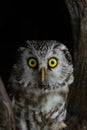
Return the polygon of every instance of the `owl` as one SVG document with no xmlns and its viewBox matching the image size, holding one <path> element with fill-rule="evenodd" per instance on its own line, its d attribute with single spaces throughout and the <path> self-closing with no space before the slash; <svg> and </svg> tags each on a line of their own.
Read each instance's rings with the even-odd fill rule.
<svg viewBox="0 0 87 130">
<path fill-rule="evenodd" d="M 69 85 L 73 82 L 74 78 L 73 73 L 73 68 L 71 55 L 66 46 L 59 42 L 54 40 L 35 40 L 37 41 L 31 40 L 32 41 L 27 40 L 25 45 L 24 46 L 19 48 L 18 52 L 17 61 L 13 66 L 9 81 L 8 90 L 9 88 L 9 96 L 11 97 L 13 109 L 14 110 L 15 118 L 16 129 L 19 130 L 61 130 L 66 129 L 68 128 L 64 121 L 66 117 L 67 109 L 66 104 L 67 106 L 67 98 L 69 90 Z"/>
</svg>

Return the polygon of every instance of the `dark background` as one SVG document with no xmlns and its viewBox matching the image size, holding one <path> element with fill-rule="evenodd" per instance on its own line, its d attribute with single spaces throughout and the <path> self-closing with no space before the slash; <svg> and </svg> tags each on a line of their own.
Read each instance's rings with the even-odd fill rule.
<svg viewBox="0 0 87 130">
<path fill-rule="evenodd" d="M 58 2 L 56 1 L 48 3 L 42 1 L 37 3 L 38 2 L 31 1 L 33 2 L 19 2 L 19 3 L 15 1 L 3 1 L 1 5 L 3 9 L 2 10 L 0 16 L 0 73 L 3 80 L 5 84 L 6 84 L 9 77 L 10 71 L 15 58 L 15 55 L 17 48 L 27 40 L 48 39 L 58 40 L 58 41 L 62 42 L 68 47 L 72 55 L 72 32 L 69 14 L 64 2 L 62 1 L 64 0 L 59 0 Z"/>
</svg>

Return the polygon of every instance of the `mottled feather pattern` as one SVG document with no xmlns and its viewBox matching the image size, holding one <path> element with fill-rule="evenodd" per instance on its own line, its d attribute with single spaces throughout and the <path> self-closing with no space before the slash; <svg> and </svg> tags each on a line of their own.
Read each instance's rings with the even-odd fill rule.
<svg viewBox="0 0 87 130">
<path fill-rule="evenodd" d="M 34 40 L 29 41 L 27 40 L 25 45 L 24 46 L 19 48 L 19 58 L 17 62 L 13 67 L 13 68 L 10 79 L 9 78 L 9 83 L 8 87 L 13 91 L 8 95 L 11 95 L 12 99 L 12 103 L 15 115 L 15 119 L 17 130 L 55 130 L 62 129 L 66 127 L 66 125 L 64 121 L 66 117 L 66 110 L 67 98 L 69 90 L 69 86 L 73 81 L 73 70 L 72 59 L 70 54 L 67 48 L 63 44 L 53 40 L 42 40 L 44 41 L 38 40 L 34 41 Z M 37 58 L 38 65 L 35 69 L 28 66 L 27 60 L 33 56 L 36 60 Z M 48 60 L 52 58 L 56 58 L 58 63 L 54 68 L 48 67 Z M 43 67 L 45 71 L 44 81 L 41 81 L 41 72 L 40 72 Z"/>
</svg>

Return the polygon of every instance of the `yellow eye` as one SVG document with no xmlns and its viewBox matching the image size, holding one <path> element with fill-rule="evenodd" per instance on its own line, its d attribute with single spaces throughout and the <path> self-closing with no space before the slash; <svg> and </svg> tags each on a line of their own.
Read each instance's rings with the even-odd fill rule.
<svg viewBox="0 0 87 130">
<path fill-rule="evenodd" d="M 29 57 L 28 62 L 29 67 L 34 68 L 36 68 L 38 63 L 36 58 L 30 58 Z"/>
<path fill-rule="evenodd" d="M 51 57 L 53 58 L 50 58 L 48 62 L 48 66 L 52 68 L 56 67 L 58 63 L 57 59 L 55 57 Z"/>
</svg>

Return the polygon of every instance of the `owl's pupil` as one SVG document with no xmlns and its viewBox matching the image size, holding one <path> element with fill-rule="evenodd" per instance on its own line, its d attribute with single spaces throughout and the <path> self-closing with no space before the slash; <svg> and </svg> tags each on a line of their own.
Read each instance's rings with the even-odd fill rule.
<svg viewBox="0 0 87 130">
<path fill-rule="evenodd" d="M 31 61 L 31 64 L 34 64 L 34 61 Z"/>
<path fill-rule="evenodd" d="M 54 64 L 54 61 L 51 61 L 51 64 Z"/>
</svg>

